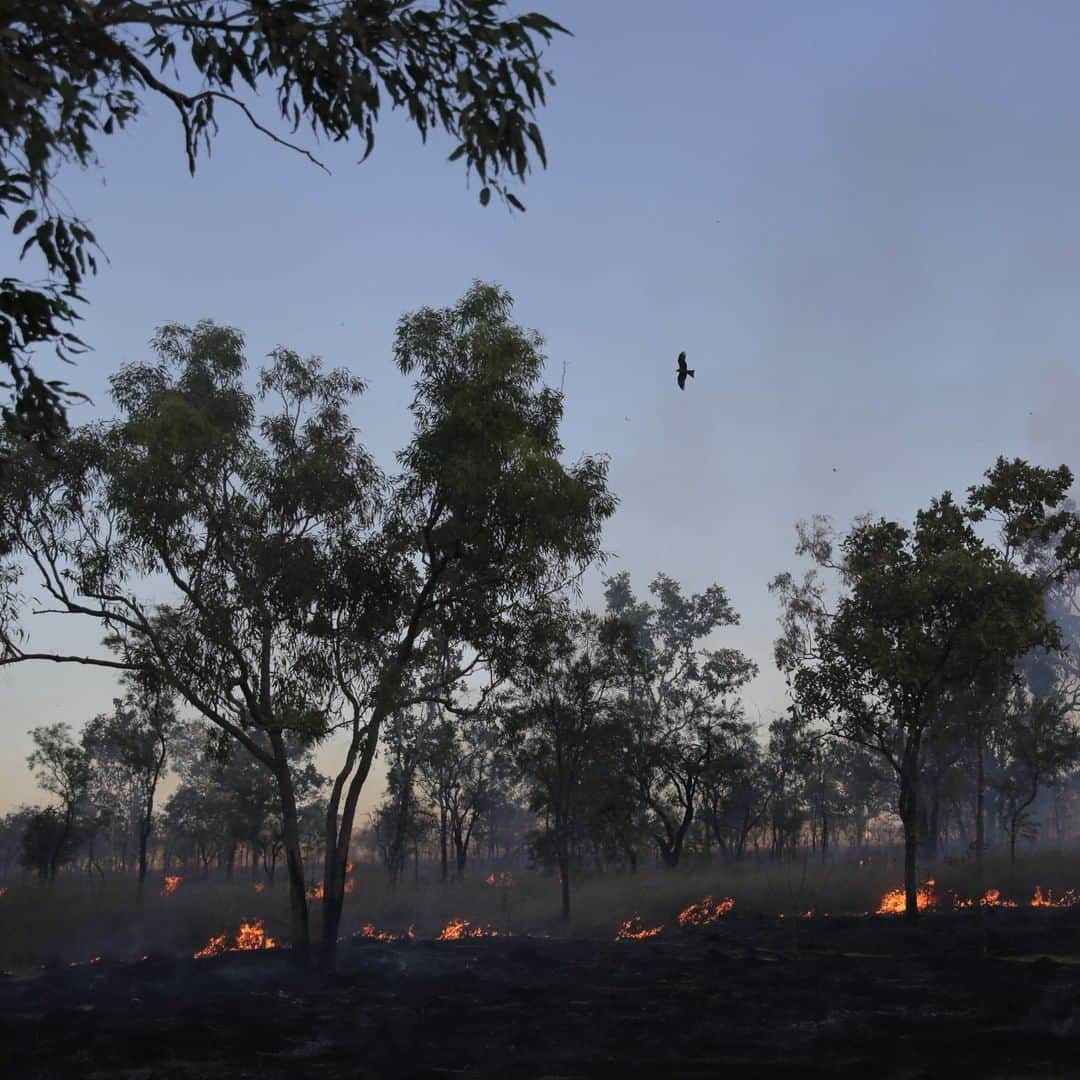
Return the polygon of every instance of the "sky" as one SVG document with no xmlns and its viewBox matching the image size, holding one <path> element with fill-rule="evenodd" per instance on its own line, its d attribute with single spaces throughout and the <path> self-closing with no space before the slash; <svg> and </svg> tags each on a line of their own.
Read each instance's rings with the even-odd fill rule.
<svg viewBox="0 0 1080 1080">
<path fill-rule="evenodd" d="M 362 375 L 369 387 L 353 414 L 363 439 L 386 467 L 410 435 L 410 385 L 394 368 L 390 347 L 398 318 L 423 306 L 450 307 L 476 279 L 500 283 L 515 297 L 515 320 L 544 334 L 550 384 L 565 383 L 565 454 L 608 453 L 619 507 L 603 538 L 611 558 L 586 579 L 584 601 L 601 604 L 603 575 L 627 569 L 640 595 L 660 570 L 691 592 L 722 584 L 742 619 L 709 644 L 743 649 L 761 668 L 742 698 L 749 717 L 766 723 L 787 704 L 771 657 L 779 610 L 766 585 L 780 570 L 797 569 L 794 523 L 821 512 L 843 527 L 862 511 L 906 522 L 935 495 L 977 483 L 998 455 L 1078 468 L 1080 214 L 1079 68 L 1075 62 L 1080 6 L 1067 2 L 845 2 L 674 0 L 660 8 L 651 0 L 533 0 L 512 10 L 539 9 L 573 30 L 545 53 L 558 81 L 538 117 L 550 161 L 519 190 L 526 214 L 480 205 L 445 137 L 422 143 L 403 113 L 382 114 L 371 159 L 358 166 L 359 148 L 303 143 L 330 166 L 331 175 L 253 131 L 241 116 L 223 111 L 213 153 L 190 178 L 176 116 L 154 101 L 131 128 L 100 143 L 101 168 L 60 174 L 59 190 L 96 232 L 109 260 L 84 290 L 89 301 L 79 333 L 95 349 L 71 369 L 43 357 L 40 370 L 67 379 L 94 400 L 71 411 L 74 423 L 111 414 L 106 381 L 124 362 L 146 359 L 156 326 L 207 318 L 242 329 L 253 366 L 279 343 Z M 113 676 L 84 668 L 25 665 L 0 671 L 0 810 L 43 799 L 26 767 L 32 726 L 66 720 L 77 730 L 116 695 Z M 98 634 L 47 619 L 29 624 L 38 648 L 93 650 Z M 696 374 L 682 394 L 675 385 L 675 356 L 684 349 Z M 273 125 L 275 104 L 267 95 L 254 103 L 260 120 Z M 361 809 L 382 793 L 374 778 Z"/>
</svg>

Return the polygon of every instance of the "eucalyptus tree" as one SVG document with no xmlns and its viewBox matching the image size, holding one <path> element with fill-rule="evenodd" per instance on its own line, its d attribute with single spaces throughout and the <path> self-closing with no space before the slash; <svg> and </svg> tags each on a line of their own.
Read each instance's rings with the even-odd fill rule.
<svg viewBox="0 0 1080 1080">
<path fill-rule="evenodd" d="M 626 624 L 614 619 L 605 620 L 588 611 L 574 611 L 566 601 L 552 605 L 543 623 L 537 623 L 535 637 L 514 679 L 509 697 L 503 701 L 500 716 L 511 757 L 526 783 L 531 811 L 544 815 L 546 840 L 553 849 L 560 877 L 562 919 L 568 922 L 571 911 L 571 856 L 574 839 L 582 827 L 591 788 L 603 781 L 609 759 L 607 751 L 620 734 L 613 709 L 623 664 L 620 654 L 628 647 Z"/>
<path fill-rule="evenodd" d="M 1080 760 L 1080 731 L 1077 727 L 1073 704 L 1059 694 L 1035 694 L 1028 683 L 1017 685 L 1004 712 L 1003 722 L 992 735 L 992 747 L 1001 766 L 999 775 L 992 782 L 1002 799 L 1003 821 L 1008 839 L 1010 864 L 1015 863 L 1017 840 L 1023 835 L 1033 839 L 1037 833 L 1037 822 L 1032 819 L 1031 809 L 1042 788 L 1060 782 Z"/>
<path fill-rule="evenodd" d="M 781 595 L 783 633 L 776 646 L 777 665 L 788 675 L 795 707 L 806 720 L 825 722 L 834 733 L 879 752 L 895 775 L 905 848 L 906 919 L 916 920 L 916 866 L 919 819 L 918 791 L 925 742 L 932 725 L 940 722 L 951 695 L 982 679 L 999 680 L 1028 651 L 1060 647 L 1060 632 L 1044 610 L 1045 579 L 1016 567 L 1010 557 L 1010 547 L 1034 535 L 1058 536 L 1056 577 L 1067 573 L 1075 562 L 1080 531 L 1073 515 L 1058 511 L 1072 478 L 1068 469 L 1048 470 L 999 459 L 984 485 L 969 488 L 967 505 L 959 506 L 948 491 L 917 514 L 913 530 L 892 521 L 861 519 L 842 541 L 839 561 L 833 559 L 833 541 L 824 518 L 800 529 L 799 551 L 810 554 L 818 566 L 838 569 L 843 591 L 831 612 L 824 603 L 824 589 L 814 570 L 798 585 L 789 574 L 780 575 L 769 587 Z M 992 513 L 1004 518 L 1005 550 L 984 541 L 973 527 Z"/>
<path fill-rule="evenodd" d="M 404 710 L 388 717 L 383 725 L 383 755 L 387 777 L 387 791 L 378 813 L 379 830 L 392 889 L 396 888 L 404 871 L 409 844 L 420 836 L 419 824 L 425 813 L 418 798 L 417 781 L 419 768 L 427 753 L 431 730 L 428 718 L 412 710 Z"/>
<path fill-rule="evenodd" d="M 0 283 L 0 362 L 11 374 L 15 394 L 2 413 L 9 427 L 46 443 L 66 429 L 64 382 L 43 380 L 30 366 L 30 351 L 51 342 L 65 358 L 85 348 L 71 330 L 85 275 L 96 271 L 94 235 L 85 222 L 56 205 L 52 184 L 60 165 L 95 165 L 100 141 L 134 122 L 149 99 L 165 103 L 178 117 L 188 169 L 194 176 L 197 154 L 218 134 L 217 109 L 232 109 L 267 139 L 298 152 L 325 169 L 310 152 L 267 126 L 256 114 L 258 92 L 271 91 L 280 119 L 295 133 L 302 123 L 335 143 L 356 137 L 364 146 L 363 161 L 373 152 L 376 125 L 383 103 L 405 110 L 422 138 L 440 129 L 456 143 L 450 157 L 480 179 L 479 200 L 486 206 L 494 190 L 509 206 L 523 208 L 507 182 L 524 180 L 535 160 L 546 166 L 545 147 L 534 116 L 554 78 L 542 65 L 540 47 L 565 29 L 537 12 L 507 17 L 505 0 L 442 0 L 435 6 L 415 0 L 166 0 L 152 3 L 141 0 L 8 0 L 0 8 L 0 99 L 5 103 L 0 131 L 0 215 L 10 218 L 14 235 L 27 235 L 22 254 L 36 248 L 53 279 L 43 286 L 6 277 Z"/>
<path fill-rule="evenodd" d="M 743 721 L 737 694 L 757 672 L 756 665 L 736 648 L 706 649 L 702 642 L 718 630 L 738 624 L 739 618 L 722 586 L 712 584 L 703 593 L 685 597 L 677 582 L 659 573 L 649 587 L 657 602 L 639 602 L 631 590 L 629 575 L 623 571 L 606 582 L 607 613 L 626 623 L 635 643 L 624 672 L 623 715 L 628 727 L 629 765 L 638 783 L 640 796 L 649 811 L 654 839 L 665 866 L 676 867 L 702 795 L 702 785 Z"/>
<path fill-rule="evenodd" d="M 765 823 L 769 807 L 769 791 L 764 755 L 753 727 L 748 723 L 734 725 L 711 762 L 702 782 L 702 802 L 707 826 L 726 860 L 739 861 L 743 859 L 751 835 Z"/>
<path fill-rule="evenodd" d="M 0 629 L 6 650 L 0 664 L 35 660 L 72 661 L 132 672 L 168 688 L 226 736 L 245 747 L 274 776 L 281 804 L 290 887 L 293 943 L 302 960 L 309 935 L 288 736 L 316 739 L 327 732 L 330 688 L 304 657 L 316 638 L 309 621 L 318 585 L 311 575 L 331 530 L 344 518 L 372 520 L 382 476 L 357 441 L 345 410 L 363 384 L 345 371 L 324 372 L 318 360 L 275 348 L 253 395 L 244 387 L 245 360 L 240 332 L 204 321 L 193 328 L 166 324 L 152 340 L 158 361 L 127 364 L 110 380 L 119 418 L 80 428 L 48 458 L 26 445 L 18 448 L 17 468 L 4 475 L 0 530 L 36 571 L 37 587 L 65 617 L 94 621 L 107 637 L 112 657 L 27 652 L 8 624 Z"/>
<path fill-rule="evenodd" d="M 575 582 L 599 553 L 600 529 L 616 504 L 606 487 L 606 459 L 585 456 L 571 466 L 560 461 L 561 394 L 540 384 L 542 338 L 510 322 L 511 298 L 497 287 L 476 284 L 454 308 L 406 316 L 398 326 L 394 353 L 402 375 L 415 375 L 414 436 L 398 456 L 399 473 L 387 477 L 360 443 L 348 411 L 364 387 L 357 377 L 279 346 L 260 375 L 257 395 L 245 389 L 243 341 L 238 331 L 212 324 L 162 327 L 153 341 L 159 361 L 127 365 L 111 381 L 120 418 L 77 430 L 49 458 L 15 442 L 20 467 L 5 474 L 0 500 L 0 537 L 10 550 L 6 567 L 28 568 L 54 610 L 104 629 L 113 656 L 32 651 L 10 614 L 0 623 L 1 665 L 45 660 L 151 673 L 228 739 L 240 744 L 273 775 L 280 801 L 295 953 L 302 963 L 310 940 L 291 742 L 314 744 L 340 730 L 346 746 L 326 799 L 322 961 L 333 964 L 354 815 L 387 716 L 432 699 L 454 710 L 456 690 L 469 675 L 487 669 L 495 681 L 511 669 L 532 612 L 550 594 Z M 432 665 L 449 641 L 463 656 L 450 670 Z"/>
<path fill-rule="evenodd" d="M 137 897 L 142 901 L 148 864 L 148 843 L 155 824 L 155 799 L 166 765 L 171 736 L 177 720 L 173 696 L 161 685 L 144 679 L 131 681 L 125 698 L 114 699 L 113 712 L 98 715 L 84 728 L 81 743 L 89 753 L 97 776 L 107 789 L 126 795 L 136 839 L 137 861 Z"/>
<path fill-rule="evenodd" d="M 347 735 L 347 749 L 328 796 L 323 912 L 325 964 L 332 964 L 355 811 L 387 716 L 417 704 L 434 701 L 448 713 L 473 717 L 491 692 L 519 668 L 550 597 L 573 587 L 601 553 L 601 530 L 617 502 L 606 486 L 607 458 L 585 455 L 568 466 L 559 436 L 563 405 L 562 393 L 541 384 L 543 338 L 511 322 L 512 298 L 497 286 L 476 283 L 454 307 L 442 309 L 425 308 L 400 320 L 393 349 L 400 372 L 414 376 L 413 438 L 398 455 L 399 469 L 382 504 L 378 528 L 360 535 L 351 524 L 340 532 L 333 555 L 320 576 L 327 602 L 318 618 L 330 645 L 317 653 L 334 679 L 344 711 L 340 726 Z"/>
<path fill-rule="evenodd" d="M 449 858 L 451 819 L 455 800 L 460 792 L 463 751 L 457 726 L 450 717 L 435 716 L 430 742 L 418 768 L 418 785 L 433 810 L 439 846 L 440 880 L 446 882 L 449 876 Z"/>
<path fill-rule="evenodd" d="M 45 855 L 38 861 L 44 876 L 53 881 L 64 855 L 71 847 L 78 831 L 80 812 L 85 812 L 93 775 L 92 761 L 86 749 L 72 738 L 70 725 L 63 723 L 35 727 L 30 733 L 35 749 L 27 759 L 39 786 L 58 800 L 58 806 L 47 809 L 39 819 L 41 827 L 36 835 L 49 838 L 41 844 Z"/>
</svg>

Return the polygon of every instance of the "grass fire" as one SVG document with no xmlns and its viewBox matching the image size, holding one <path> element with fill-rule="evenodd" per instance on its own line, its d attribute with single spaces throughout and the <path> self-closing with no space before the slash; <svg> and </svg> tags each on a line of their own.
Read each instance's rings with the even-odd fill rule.
<svg viewBox="0 0 1080 1080">
<path fill-rule="evenodd" d="M 640 916 L 632 916 L 621 924 L 616 933 L 614 941 L 635 941 L 652 939 L 659 936 L 663 931 L 663 925 L 651 926 L 646 926 Z"/>
<path fill-rule="evenodd" d="M 277 942 L 266 933 L 261 918 L 242 922 L 239 930 L 230 944 L 228 934 L 216 935 L 201 949 L 194 953 L 195 959 L 218 955 L 225 952 L 246 952 L 277 948 Z"/>
<path fill-rule="evenodd" d="M 679 913 L 677 921 L 681 927 L 710 925 L 729 913 L 734 909 L 735 903 L 733 899 L 729 897 L 716 901 L 710 896 L 706 896 L 701 901 L 690 904 Z"/>
</svg>

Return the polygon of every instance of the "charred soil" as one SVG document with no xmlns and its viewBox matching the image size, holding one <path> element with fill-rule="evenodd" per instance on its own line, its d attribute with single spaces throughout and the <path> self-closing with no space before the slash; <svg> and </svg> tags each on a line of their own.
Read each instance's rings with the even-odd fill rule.
<svg viewBox="0 0 1080 1080">
<path fill-rule="evenodd" d="M 330 977 L 291 971 L 286 950 L 234 953 L 197 960 L 154 955 L 136 963 L 103 962 L 0 978 L 0 1074 L 7 1078 L 269 1078 L 635 1076 L 1080 1077 L 1080 909 L 1060 911 L 1004 910 L 983 913 L 933 914 L 911 929 L 888 917 L 831 917 L 783 920 L 728 916 L 714 926 L 671 932 L 650 940 L 622 942 L 521 937 L 389 943 L 357 939 L 342 944 L 340 972 Z"/>
</svg>

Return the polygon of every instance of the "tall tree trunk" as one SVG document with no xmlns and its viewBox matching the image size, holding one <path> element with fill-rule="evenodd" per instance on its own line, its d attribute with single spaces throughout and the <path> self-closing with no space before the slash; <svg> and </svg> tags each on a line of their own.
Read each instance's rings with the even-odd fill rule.
<svg viewBox="0 0 1080 1080">
<path fill-rule="evenodd" d="M 976 890 L 979 897 L 983 896 L 984 886 L 985 815 L 985 790 L 983 726 L 980 721 L 977 730 L 975 813 L 975 844 Z"/>
<path fill-rule="evenodd" d="M 440 848 L 440 878 L 443 883 L 446 883 L 448 876 L 448 830 L 447 811 L 445 805 L 440 805 L 440 832 L 439 836 Z"/>
<path fill-rule="evenodd" d="M 269 735 L 275 763 L 275 772 L 281 800 L 284 847 L 289 880 L 290 922 L 294 964 L 300 967 L 307 966 L 310 946 L 309 914 L 307 905 L 305 877 L 296 800 L 283 737 L 280 731 L 270 730 Z"/>
<path fill-rule="evenodd" d="M 917 891 L 917 854 L 919 837 L 918 830 L 918 778 L 919 744 L 909 736 L 902 756 L 900 776 L 899 814 L 903 825 L 905 852 L 905 873 L 904 877 L 905 897 L 904 922 L 913 926 L 918 920 Z"/>
<path fill-rule="evenodd" d="M 568 923 L 570 919 L 571 907 L 570 876 L 570 859 L 568 838 L 565 834 L 565 830 L 560 829 L 558 839 L 558 867 L 560 876 L 561 896 L 561 915 L 563 923 Z"/>
</svg>

